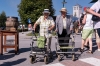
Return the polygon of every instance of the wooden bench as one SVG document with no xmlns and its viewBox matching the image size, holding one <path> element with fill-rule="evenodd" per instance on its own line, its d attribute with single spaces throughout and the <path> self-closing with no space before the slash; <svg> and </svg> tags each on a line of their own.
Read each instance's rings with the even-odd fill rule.
<svg viewBox="0 0 100 66">
<path fill-rule="evenodd" d="M 15 48 L 15 54 L 17 54 L 19 50 L 19 32 L 17 31 L 10 31 L 4 30 L 0 30 L 0 53 L 2 56 L 3 52 L 3 48 L 5 52 L 6 50 L 7 52 L 7 48 Z M 6 45 L 7 36 L 13 36 L 14 34 L 14 44 L 10 44 L 12 45 L 9 44 L 9 46 L 7 43 Z"/>
</svg>

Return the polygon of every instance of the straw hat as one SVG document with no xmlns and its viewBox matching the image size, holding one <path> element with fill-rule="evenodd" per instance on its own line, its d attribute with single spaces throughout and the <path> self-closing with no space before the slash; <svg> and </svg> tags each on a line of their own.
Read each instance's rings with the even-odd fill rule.
<svg viewBox="0 0 100 66">
<path fill-rule="evenodd" d="M 67 9 L 65 8 L 61 8 L 60 12 L 67 12 Z"/>
<path fill-rule="evenodd" d="M 49 9 L 44 9 L 43 14 L 45 13 L 49 13 L 50 15 Z"/>
</svg>

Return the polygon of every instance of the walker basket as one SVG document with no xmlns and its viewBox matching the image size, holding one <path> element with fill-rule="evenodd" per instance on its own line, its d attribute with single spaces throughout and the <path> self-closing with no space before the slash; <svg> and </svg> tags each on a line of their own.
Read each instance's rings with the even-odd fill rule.
<svg viewBox="0 0 100 66">
<path fill-rule="evenodd" d="M 44 48 L 45 46 L 45 42 L 46 38 L 43 36 L 39 36 L 37 39 L 37 44 L 38 48 Z"/>
</svg>

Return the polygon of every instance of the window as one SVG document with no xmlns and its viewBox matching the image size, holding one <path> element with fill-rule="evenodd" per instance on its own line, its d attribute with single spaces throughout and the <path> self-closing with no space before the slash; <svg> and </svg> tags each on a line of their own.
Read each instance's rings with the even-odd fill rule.
<svg viewBox="0 0 100 66">
<path fill-rule="evenodd" d="M 78 6 L 77 9 L 78 11 Z"/>
<path fill-rule="evenodd" d="M 74 10 L 76 10 L 76 7 L 74 7 Z"/>
</svg>

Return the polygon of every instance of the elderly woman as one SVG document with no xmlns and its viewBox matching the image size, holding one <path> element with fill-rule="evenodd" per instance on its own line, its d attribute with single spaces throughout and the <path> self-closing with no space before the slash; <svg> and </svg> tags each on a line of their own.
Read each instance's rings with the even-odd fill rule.
<svg viewBox="0 0 100 66">
<path fill-rule="evenodd" d="M 42 36 L 46 37 L 47 41 L 46 40 L 47 47 L 47 51 L 50 51 L 51 49 L 51 40 L 52 36 L 51 31 L 54 27 L 55 25 L 53 18 L 49 16 L 50 14 L 49 9 L 44 9 L 43 14 L 44 15 L 39 17 L 39 18 L 35 23 L 33 27 L 33 30 L 35 30 L 36 26 L 39 25 L 40 25 L 40 36 Z"/>
</svg>

